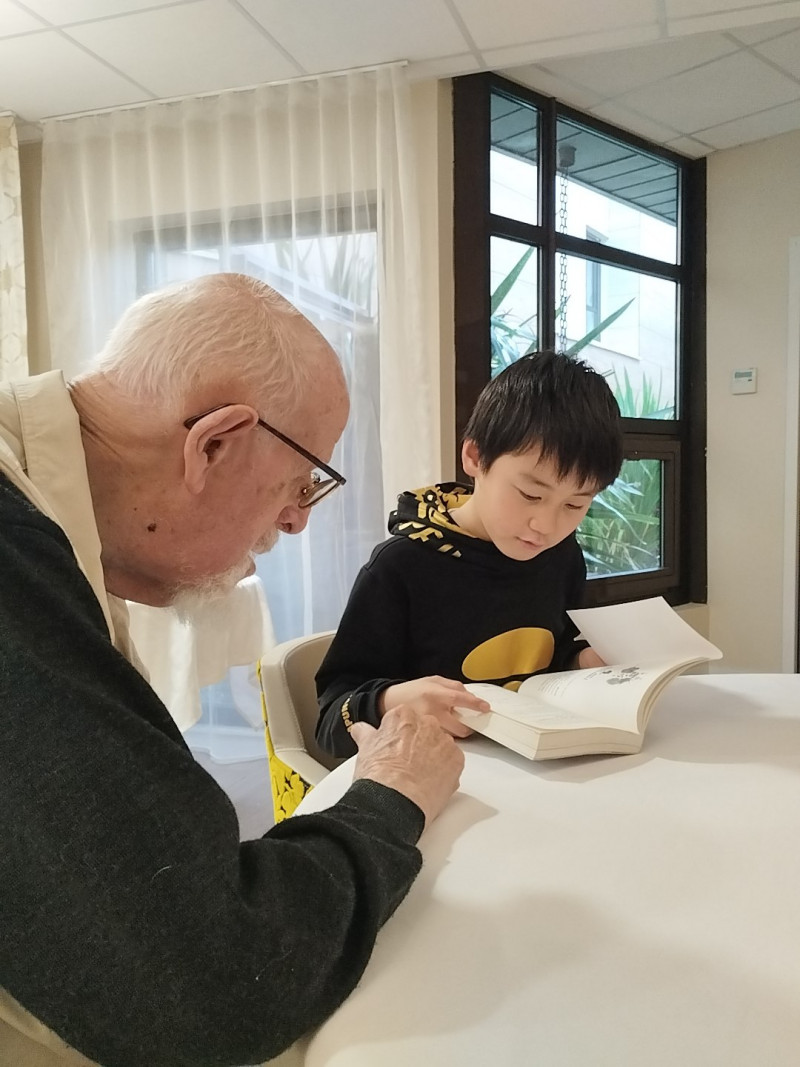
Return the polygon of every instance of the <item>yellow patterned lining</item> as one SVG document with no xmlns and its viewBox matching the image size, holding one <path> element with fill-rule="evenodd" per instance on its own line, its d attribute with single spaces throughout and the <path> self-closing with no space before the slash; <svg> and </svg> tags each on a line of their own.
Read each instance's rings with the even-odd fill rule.
<svg viewBox="0 0 800 1067">
<path fill-rule="evenodd" d="M 276 755 L 269 730 L 266 700 L 262 680 L 260 661 L 257 668 L 261 699 L 261 705 L 269 767 L 271 788 L 275 821 L 277 823 L 292 815 L 300 802 L 313 787 Z"/>
</svg>

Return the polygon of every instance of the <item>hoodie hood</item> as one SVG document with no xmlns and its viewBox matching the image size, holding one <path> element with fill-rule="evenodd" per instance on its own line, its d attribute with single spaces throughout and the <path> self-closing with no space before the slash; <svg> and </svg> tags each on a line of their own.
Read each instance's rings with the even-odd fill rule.
<svg viewBox="0 0 800 1067">
<path fill-rule="evenodd" d="M 453 518 L 451 512 L 456 511 L 472 494 L 472 488 L 455 482 L 449 482 L 404 492 L 398 498 L 398 507 L 389 514 L 388 528 L 391 535 L 404 536 L 440 553 L 446 553 L 456 558 L 461 557 L 465 549 L 475 548 L 480 545 L 489 547 L 490 543 L 484 542 L 460 528 Z"/>
</svg>

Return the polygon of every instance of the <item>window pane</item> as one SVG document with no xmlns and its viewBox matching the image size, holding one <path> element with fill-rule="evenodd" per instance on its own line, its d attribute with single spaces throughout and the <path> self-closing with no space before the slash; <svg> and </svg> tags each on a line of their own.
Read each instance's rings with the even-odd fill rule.
<svg viewBox="0 0 800 1067">
<path fill-rule="evenodd" d="M 538 193 L 539 114 L 537 109 L 499 93 L 493 93 L 491 99 L 490 196 L 490 209 L 492 213 L 528 223 L 539 224 Z"/>
<path fill-rule="evenodd" d="M 493 377 L 523 355 L 538 348 L 538 250 L 534 247 L 497 237 L 492 237 L 490 251 L 491 314 L 490 324 L 491 346 L 491 373 Z"/>
<path fill-rule="evenodd" d="M 558 232 L 582 238 L 599 239 L 615 248 L 674 263 L 677 257 L 678 168 L 672 163 L 600 134 L 572 121 L 560 120 L 557 124 L 557 181 L 556 191 Z"/>
<path fill-rule="evenodd" d="M 597 577 L 657 570 L 663 566 L 662 526 L 663 476 L 663 461 L 655 459 L 625 460 L 620 475 L 616 482 L 596 497 L 577 533 L 586 561 L 588 576 Z"/>
<path fill-rule="evenodd" d="M 633 418 L 674 419 L 676 390 L 677 283 L 575 256 L 558 255 L 557 260 L 556 328 L 557 349 L 579 355 L 607 377 L 624 416 Z"/>
</svg>

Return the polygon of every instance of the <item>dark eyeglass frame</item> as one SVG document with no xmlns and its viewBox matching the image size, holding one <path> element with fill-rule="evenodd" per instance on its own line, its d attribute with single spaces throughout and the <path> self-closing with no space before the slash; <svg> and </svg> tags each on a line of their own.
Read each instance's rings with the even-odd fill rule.
<svg viewBox="0 0 800 1067">
<path fill-rule="evenodd" d="M 327 479 L 321 479 L 316 470 L 312 473 L 312 484 L 301 491 L 302 498 L 298 506 L 302 509 L 311 508 L 336 489 L 346 484 L 346 478 L 289 437 L 258 416 L 257 424 L 313 464 L 327 475 Z M 190 429 L 205 416 L 232 405 L 228 403 L 217 405 L 199 414 L 184 420 L 183 424 L 186 429 Z"/>
</svg>

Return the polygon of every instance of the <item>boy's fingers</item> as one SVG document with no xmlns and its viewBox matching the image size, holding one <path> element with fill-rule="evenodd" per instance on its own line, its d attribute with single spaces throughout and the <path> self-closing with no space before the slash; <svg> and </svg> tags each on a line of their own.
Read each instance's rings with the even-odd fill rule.
<svg viewBox="0 0 800 1067">
<path fill-rule="evenodd" d="M 377 732 L 375 728 L 371 724 L 364 722 L 354 722 L 349 731 L 351 737 L 359 748 L 365 742 L 369 740 L 371 736 Z"/>
</svg>

